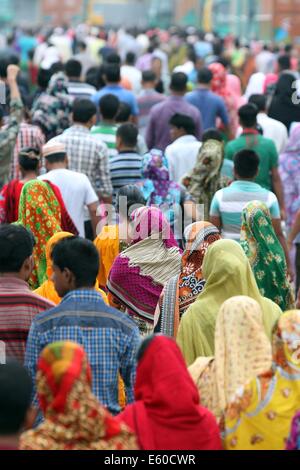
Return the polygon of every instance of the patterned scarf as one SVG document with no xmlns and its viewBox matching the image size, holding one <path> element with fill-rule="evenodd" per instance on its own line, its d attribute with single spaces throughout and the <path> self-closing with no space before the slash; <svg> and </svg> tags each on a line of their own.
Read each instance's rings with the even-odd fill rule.
<svg viewBox="0 0 300 470">
<path fill-rule="evenodd" d="M 20 449 L 25 450 L 137 450 L 136 442 L 134 436 L 123 423 L 118 423 L 100 404 L 91 391 L 91 369 L 83 348 L 75 343 L 68 341 L 63 341 L 50 344 L 42 352 L 38 363 L 37 380 L 37 391 L 40 404 L 46 420 L 34 430 L 24 433 L 21 439 Z"/>
<path fill-rule="evenodd" d="M 287 274 L 287 268 L 285 256 L 283 249 L 275 233 L 272 223 L 270 213 L 266 205 L 259 201 L 254 201 L 247 204 L 242 213 L 241 245 L 249 260 L 262 296 L 266 297 L 278 304 L 283 311 L 294 307 L 294 298 L 292 290 Z"/>
</svg>

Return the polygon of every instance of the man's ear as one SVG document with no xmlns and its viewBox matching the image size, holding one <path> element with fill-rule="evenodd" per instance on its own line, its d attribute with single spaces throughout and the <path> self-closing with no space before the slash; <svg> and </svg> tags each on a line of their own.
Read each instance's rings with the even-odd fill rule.
<svg viewBox="0 0 300 470">
<path fill-rule="evenodd" d="M 66 281 L 70 288 L 72 288 L 72 289 L 76 287 L 76 282 L 74 274 L 68 269 L 70 268 L 64 268 L 63 273 Z"/>
</svg>

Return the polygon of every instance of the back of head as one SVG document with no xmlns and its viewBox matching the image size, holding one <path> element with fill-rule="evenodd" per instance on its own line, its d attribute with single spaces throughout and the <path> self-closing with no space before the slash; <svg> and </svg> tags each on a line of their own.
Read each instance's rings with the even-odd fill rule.
<svg viewBox="0 0 300 470">
<path fill-rule="evenodd" d="M 291 99 L 293 95 L 295 92 L 295 77 L 293 74 L 289 73 L 283 73 L 279 78 L 279 79 L 276 86 L 275 95 L 276 96 L 283 98 L 287 98 L 290 102 L 292 105 L 293 101 Z"/>
<path fill-rule="evenodd" d="M 39 87 L 44 90 L 46 90 L 48 86 L 51 76 L 50 72 L 51 71 L 40 68 L 38 72 L 37 82 Z"/>
<path fill-rule="evenodd" d="M 242 179 L 254 179 L 257 175 L 259 169 L 259 165 L 260 161 L 258 154 L 254 151 L 250 149 L 245 149 L 236 153 L 234 157 L 234 168 L 236 176 Z"/>
<path fill-rule="evenodd" d="M 146 84 L 147 83 L 152 83 L 156 82 L 156 77 L 155 73 L 151 70 L 147 70 L 142 72 L 142 82 Z"/>
<path fill-rule="evenodd" d="M 199 70 L 198 75 L 198 83 L 201 84 L 208 85 L 212 82 L 213 76 L 212 72 L 207 68 L 203 68 Z"/>
<path fill-rule="evenodd" d="M 11 436 L 16 435 L 20 433 L 24 424 L 26 418 L 26 414 L 29 409 L 31 400 L 32 386 L 31 378 L 26 368 L 17 362 L 9 362 L 6 364 L 0 365 L 0 437 Z"/>
<path fill-rule="evenodd" d="M 128 103 L 122 102 L 120 102 L 119 108 L 116 117 L 116 122 L 119 123 L 126 123 L 129 121 L 131 114 L 131 109 Z"/>
<path fill-rule="evenodd" d="M 138 134 L 138 130 L 137 126 L 131 123 L 125 123 L 121 125 L 120 125 L 117 131 L 116 137 L 121 140 L 123 146 L 134 149 L 135 148 L 137 144 Z"/>
<path fill-rule="evenodd" d="M 215 140 L 221 142 L 223 142 L 223 138 L 221 133 L 216 129 L 209 129 L 203 133 L 202 140 L 203 145 L 206 141 L 211 140 Z"/>
<path fill-rule="evenodd" d="M 50 140 L 43 146 L 43 147 L 42 151 L 44 159 L 51 164 L 65 161 L 67 156 L 65 145 L 59 142 L 57 142 L 55 138 Z"/>
<path fill-rule="evenodd" d="M 177 128 L 177 129 L 181 129 L 185 131 L 186 134 L 191 135 L 195 135 L 196 133 L 196 128 L 194 120 L 189 116 L 187 115 L 177 113 L 172 116 L 172 117 L 169 122 L 170 125 Z"/>
<path fill-rule="evenodd" d="M 109 119 L 111 120 L 116 118 L 119 109 L 120 103 L 119 98 L 114 95 L 110 94 L 106 94 L 100 99 L 99 104 L 99 108 L 101 115 L 104 119 Z"/>
<path fill-rule="evenodd" d="M 257 107 L 254 104 L 250 103 L 243 106 L 239 109 L 239 116 L 241 125 L 246 128 L 246 127 L 251 128 L 255 126 L 257 121 L 257 117 L 258 111 Z"/>
<path fill-rule="evenodd" d="M 76 99 L 73 104 L 73 121 L 77 123 L 86 124 L 95 116 L 96 116 L 97 110 L 95 105 L 91 100 L 85 99 Z"/>
<path fill-rule="evenodd" d="M 14 225 L 4 224 L 0 226 L 0 273 L 19 273 L 24 263 L 24 261 L 32 255 L 35 242 L 32 233 L 24 227 L 20 225 Z"/>
<path fill-rule="evenodd" d="M 126 58 L 125 61 L 127 65 L 134 66 L 136 61 L 136 56 L 133 52 L 129 52 L 126 54 Z"/>
<path fill-rule="evenodd" d="M 116 209 L 119 214 L 125 218 L 130 218 L 133 211 L 142 206 L 145 206 L 146 202 L 142 192 L 136 185 L 126 185 L 121 188 L 118 192 L 117 205 Z"/>
<path fill-rule="evenodd" d="M 260 112 L 265 112 L 267 107 L 267 100 L 265 95 L 261 94 L 252 94 L 249 99 L 249 103 L 254 104 L 257 108 L 259 113 Z"/>
<path fill-rule="evenodd" d="M 116 84 L 120 83 L 121 77 L 120 65 L 116 64 L 107 64 L 105 67 L 104 72 L 104 76 L 107 83 L 111 83 Z"/>
<path fill-rule="evenodd" d="M 106 64 L 115 64 L 120 66 L 121 64 L 121 57 L 115 52 L 111 52 L 113 53 L 108 54 L 105 60 Z"/>
<path fill-rule="evenodd" d="M 80 79 L 82 72 L 82 66 L 80 62 L 74 59 L 69 59 L 65 65 L 65 71 L 68 78 L 73 78 Z"/>
<path fill-rule="evenodd" d="M 39 167 L 40 159 L 40 153 L 38 149 L 30 147 L 26 147 L 21 149 L 19 153 L 18 158 L 19 165 L 21 169 L 22 170 L 26 172 L 28 171 L 32 171 L 37 172 Z"/>
<path fill-rule="evenodd" d="M 91 241 L 78 237 L 70 237 L 62 240 L 54 246 L 51 257 L 54 265 L 58 267 L 61 272 L 66 268 L 74 275 L 76 288 L 93 288 L 95 284 L 99 269 L 99 257 L 98 252 L 94 245 Z"/>
<path fill-rule="evenodd" d="M 291 68 L 291 59 L 290 55 L 286 54 L 279 56 L 278 60 L 278 64 L 279 70 L 280 72 L 288 70 L 292 69 Z"/>
<path fill-rule="evenodd" d="M 173 92 L 177 93 L 181 93 L 183 94 L 186 92 L 188 79 L 186 75 L 187 74 L 185 74 L 181 72 L 176 72 L 178 73 L 173 73 L 171 79 L 170 88 Z"/>
</svg>

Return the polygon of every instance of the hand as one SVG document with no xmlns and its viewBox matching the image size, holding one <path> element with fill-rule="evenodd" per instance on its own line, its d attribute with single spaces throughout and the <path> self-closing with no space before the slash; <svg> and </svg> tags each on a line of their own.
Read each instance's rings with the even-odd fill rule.
<svg viewBox="0 0 300 470">
<path fill-rule="evenodd" d="M 20 71 L 20 68 L 16 65 L 15 65 L 12 64 L 7 67 L 7 81 L 10 82 L 16 82 L 17 77 Z"/>
<path fill-rule="evenodd" d="M 294 281 L 294 276 L 295 278 L 294 272 L 291 266 L 288 266 L 287 269 L 287 274 L 289 279 L 291 283 Z M 300 298 L 299 299 L 300 301 Z"/>
</svg>

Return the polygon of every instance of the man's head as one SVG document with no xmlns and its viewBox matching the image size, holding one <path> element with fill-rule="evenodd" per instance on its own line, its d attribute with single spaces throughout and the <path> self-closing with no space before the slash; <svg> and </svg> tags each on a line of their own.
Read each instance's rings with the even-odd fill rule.
<svg viewBox="0 0 300 470">
<path fill-rule="evenodd" d="M 87 49 L 87 44 L 83 41 L 79 41 L 77 45 L 77 47 L 80 53 L 85 52 Z"/>
<path fill-rule="evenodd" d="M 76 99 L 73 104 L 73 121 L 74 123 L 83 125 L 89 129 L 95 125 L 97 120 L 97 110 L 95 104 L 91 101 L 87 99 Z"/>
<path fill-rule="evenodd" d="M 126 54 L 125 63 L 130 66 L 134 66 L 136 62 L 136 56 L 133 52 L 129 52 Z"/>
<path fill-rule="evenodd" d="M 121 125 L 120 125 L 117 131 L 116 138 L 116 146 L 119 152 L 120 151 L 126 151 L 124 150 L 134 151 L 137 145 L 138 133 L 138 127 L 131 123 L 125 123 Z"/>
<path fill-rule="evenodd" d="M 279 73 L 286 71 L 291 69 L 291 59 L 290 55 L 286 54 L 279 56 L 278 61 L 278 65 Z"/>
<path fill-rule="evenodd" d="M 129 121 L 131 114 L 131 109 L 128 103 L 120 102 L 119 108 L 116 117 L 116 122 L 120 124 L 121 123 L 126 123 Z"/>
<path fill-rule="evenodd" d="M 259 164 L 260 162 L 258 154 L 252 150 L 245 149 L 236 153 L 234 157 L 234 175 L 237 180 L 253 180 L 257 177 L 259 170 Z"/>
<path fill-rule="evenodd" d="M 21 149 L 18 158 L 18 162 L 20 171 L 23 177 L 30 173 L 35 173 L 37 176 L 39 171 L 40 165 L 40 153 L 38 149 L 30 147 L 26 147 Z"/>
<path fill-rule="evenodd" d="M 172 117 L 169 122 L 170 126 L 170 132 L 172 140 L 173 141 L 174 141 L 179 138 L 186 135 L 195 135 L 196 131 L 196 128 L 194 120 L 189 116 L 187 115 L 177 113 L 172 116 Z"/>
<path fill-rule="evenodd" d="M 88 288 L 89 289 L 94 288 L 99 269 L 99 257 L 98 252 L 94 245 L 91 241 L 78 237 L 70 237 L 62 240 L 55 245 L 52 251 L 51 257 L 53 265 L 53 273 L 52 278 L 57 292 L 60 297 L 64 297 L 69 292 L 76 289 Z"/>
<path fill-rule="evenodd" d="M 5 275 L 17 277 L 27 282 L 30 277 L 33 267 L 33 259 L 32 255 L 35 242 L 34 238 L 31 232 L 21 225 L 16 225 L 4 224 L 0 226 L 0 275 Z"/>
<path fill-rule="evenodd" d="M 55 139 L 52 139 L 44 145 L 42 150 L 43 156 L 45 160 L 45 165 L 48 172 L 54 169 L 61 168 L 67 168 L 68 164 L 67 154 L 66 150 L 65 145 L 61 143 L 56 141 Z"/>
<path fill-rule="evenodd" d="M 70 80 L 73 79 L 79 80 L 81 78 L 82 70 L 82 66 L 80 62 L 74 59 L 69 59 L 65 65 L 65 71 L 67 76 Z"/>
<path fill-rule="evenodd" d="M 8 439 L 19 435 L 24 429 L 29 427 L 33 424 L 30 409 L 32 386 L 31 378 L 26 368 L 22 365 L 15 361 L 11 361 L 5 364 L 0 365 L 0 439 Z"/>
<path fill-rule="evenodd" d="M 156 85 L 156 81 L 157 81 L 155 73 L 151 70 L 147 70 L 142 73 L 142 87 L 145 89 L 154 89 Z"/>
<path fill-rule="evenodd" d="M 203 133 L 202 140 L 203 145 L 206 141 L 211 140 L 215 140 L 221 142 L 224 140 L 221 133 L 216 129 L 208 129 Z"/>
<path fill-rule="evenodd" d="M 207 68 L 203 68 L 199 70 L 198 75 L 198 83 L 205 86 L 210 87 L 213 77 L 213 75 L 211 71 Z"/>
<path fill-rule="evenodd" d="M 262 113 L 266 112 L 267 104 L 267 100 L 265 95 L 259 94 L 252 94 L 249 99 L 249 103 L 254 104 L 257 108 L 259 113 L 264 112 Z"/>
<path fill-rule="evenodd" d="M 117 64 L 108 64 L 105 66 L 104 73 L 104 78 L 106 83 L 116 85 L 117 83 L 118 85 L 121 80 L 121 75 L 120 66 Z"/>
<path fill-rule="evenodd" d="M 174 94 L 183 96 L 186 92 L 187 88 L 188 77 L 187 79 L 187 75 L 181 72 L 177 72 L 179 73 L 173 73 L 171 79 L 170 88 L 173 93 Z"/>
<path fill-rule="evenodd" d="M 112 94 L 107 94 L 102 97 L 99 102 L 99 107 L 100 113 L 104 121 L 105 120 L 114 121 L 117 115 L 119 109 L 120 103 L 119 98 Z"/>
<path fill-rule="evenodd" d="M 255 128 L 257 124 L 257 118 L 258 110 L 257 108 L 254 104 L 250 103 L 243 106 L 239 109 L 239 115 L 240 123 L 243 128 Z"/>
</svg>

